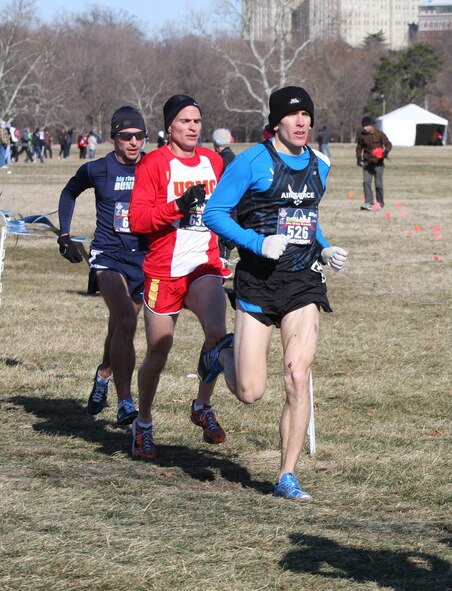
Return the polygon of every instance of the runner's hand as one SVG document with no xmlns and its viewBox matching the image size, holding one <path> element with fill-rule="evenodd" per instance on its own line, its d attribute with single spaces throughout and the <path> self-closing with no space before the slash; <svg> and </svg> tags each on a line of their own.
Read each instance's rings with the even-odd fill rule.
<svg viewBox="0 0 452 591">
<path fill-rule="evenodd" d="M 266 237 L 263 242 L 262 247 L 262 256 L 274 260 L 278 260 L 285 250 L 289 241 L 288 236 L 281 234 L 277 235 L 271 235 Z"/>
<path fill-rule="evenodd" d="M 80 263 L 83 259 L 74 242 L 73 242 L 68 234 L 65 235 L 61 236 L 57 239 L 59 246 L 59 250 L 61 255 L 72 263 Z"/>
<path fill-rule="evenodd" d="M 194 206 L 201 205 L 205 202 L 206 195 L 205 190 L 205 184 L 198 184 L 188 188 L 180 198 L 176 199 L 176 203 L 178 208 L 181 212 L 186 213 Z"/>
<path fill-rule="evenodd" d="M 340 247 L 333 246 L 322 249 L 320 257 L 323 263 L 328 265 L 335 271 L 340 271 L 345 264 L 348 256 L 348 252 Z"/>
</svg>

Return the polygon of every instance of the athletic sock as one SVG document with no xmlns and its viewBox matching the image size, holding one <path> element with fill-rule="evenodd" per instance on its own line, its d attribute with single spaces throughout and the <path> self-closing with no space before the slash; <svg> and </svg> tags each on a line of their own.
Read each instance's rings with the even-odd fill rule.
<svg viewBox="0 0 452 591">
<path fill-rule="evenodd" d="M 137 423 L 140 427 L 145 428 L 153 427 L 152 426 L 152 422 L 148 423 L 145 423 L 141 421 L 138 421 L 138 419 L 137 419 Z"/>
<path fill-rule="evenodd" d="M 208 406 L 210 409 L 211 405 L 209 404 L 203 404 L 205 403 L 199 404 L 195 401 L 194 404 L 194 409 L 195 411 L 199 411 L 204 409 L 204 406 Z"/>
<path fill-rule="evenodd" d="M 101 377 L 99 372 L 98 372 L 96 377 L 96 381 L 100 384 L 104 385 L 108 383 L 111 378 L 111 374 L 109 377 L 105 378 Z"/>
</svg>

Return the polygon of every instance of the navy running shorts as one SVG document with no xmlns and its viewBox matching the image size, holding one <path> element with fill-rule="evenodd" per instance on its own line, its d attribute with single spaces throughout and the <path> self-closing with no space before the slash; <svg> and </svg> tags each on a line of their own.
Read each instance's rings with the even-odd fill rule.
<svg viewBox="0 0 452 591">
<path fill-rule="evenodd" d="M 91 249 L 89 258 L 90 270 L 88 293 L 93 295 L 98 289 L 96 278 L 96 272 L 99 270 L 110 270 L 115 271 L 123 275 L 127 283 L 130 297 L 137 302 L 141 302 L 143 297 L 144 287 L 144 275 L 142 269 L 145 253 L 140 251 L 123 251 L 107 252 Z"/>
</svg>

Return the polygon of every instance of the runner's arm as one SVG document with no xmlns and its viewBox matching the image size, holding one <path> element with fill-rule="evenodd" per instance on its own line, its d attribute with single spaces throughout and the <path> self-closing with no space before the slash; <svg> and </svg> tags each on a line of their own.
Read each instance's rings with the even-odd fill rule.
<svg viewBox="0 0 452 591">
<path fill-rule="evenodd" d="M 183 217 L 183 213 L 178 208 L 175 201 L 159 203 L 159 193 L 166 192 L 165 188 L 167 181 L 166 175 L 169 174 L 169 170 L 163 169 L 161 164 L 154 160 L 150 161 L 145 159 L 136 166 L 134 187 L 132 191 L 128 217 L 131 229 L 133 233 L 142 234 L 147 234 L 169 226 L 176 220 Z"/>
<path fill-rule="evenodd" d="M 262 255 L 262 246 L 265 236 L 257 233 L 251 229 L 244 229 L 230 216 L 230 212 L 234 209 L 249 188 L 251 181 L 251 170 L 248 160 L 238 155 L 226 169 L 212 195 L 206 204 L 203 214 L 203 223 L 224 240 L 234 242 L 237 246 L 249 249 L 256 254 Z"/>
<path fill-rule="evenodd" d="M 326 180 L 330 171 L 331 166 L 329 160 L 322 154 L 315 153 L 319 155 L 319 172 L 322 183 L 324 190 L 326 190 Z M 325 248 L 329 247 L 330 243 L 326 239 L 324 236 L 319 222 L 317 226 L 316 236 L 316 240 L 318 244 L 318 248 L 319 252 Z"/>
<path fill-rule="evenodd" d="M 60 235 L 69 234 L 73 214 L 75 207 L 75 200 L 85 190 L 92 187 L 92 185 L 89 173 L 89 162 L 80 167 L 76 173 L 68 182 L 60 194 L 58 209 L 60 230 Z"/>
</svg>

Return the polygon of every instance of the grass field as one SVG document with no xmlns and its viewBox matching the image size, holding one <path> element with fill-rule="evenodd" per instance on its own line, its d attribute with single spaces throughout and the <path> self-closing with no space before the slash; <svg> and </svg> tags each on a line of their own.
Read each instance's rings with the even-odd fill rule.
<svg viewBox="0 0 452 591">
<path fill-rule="evenodd" d="M 333 167 L 320 215 L 325 237 L 351 252 L 345 272 L 335 274 L 327 270 L 332 315 L 322 314 L 320 344 L 313 372 L 316 406 L 317 454 L 300 458 L 302 485 L 315 497 L 312 504 L 298 504 L 271 497 L 279 460 L 278 424 L 283 397 L 281 351 L 277 330 L 272 343 L 267 394 L 259 404 L 245 408 L 228 392 L 221 377 L 213 400 L 229 439 L 215 448 L 202 442 L 200 430 L 189 422 L 189 406 L 198 384 L 193 378 L 202 337 L 199 326 L 188 313 L 182 313 L 169 363 L 161 382 L 155 408 L 155 428 L 160 457 L 154 464 L 133 462 L 130 453 L 130 428 L 116 427 L 114 404 L 93 420 L 84 410 L 95 369 L 100 362 L 107 316 L 101 297 L 86 297 L 87 265 L 72 265 L 60 256 L 54 238 L 7 238 L 0 312 L 1 495 L 0 516 L 0 588 L 5 591 L 299 591 L 452 590 L 450 563 L 451 386 L 452 206 L 452 147 L 394 148 L 385 171 L 386 207 L 382 212 L 360 212 L 361 172 L 356 166 L 353 145 L 332 145 Z M 27 214 L 55 211 L 62 187 L 80 163 L 75 153 L 71 160 L 17 165 L 0 171 L 0 208 Z M 94 200 L 89 192 L 78 199 L 72 233 L 89 233 L 93 230 Z M 136 342 L 138 361 L 144 355 L 144 331 L 141 317 Z M 233 311 L 228 310 L 228 328 L 233 328 Z"/>
</svg>

